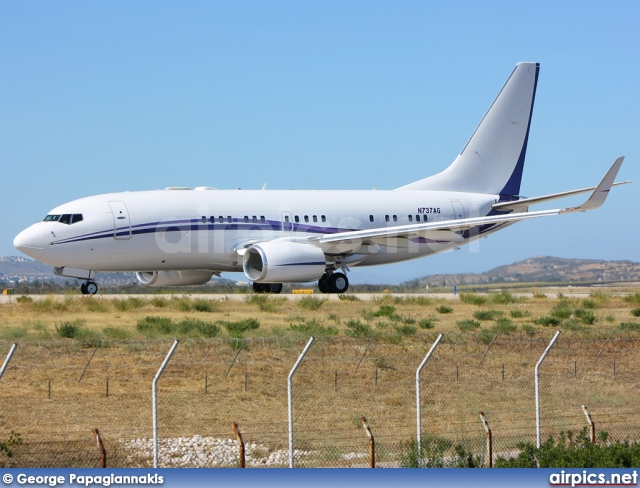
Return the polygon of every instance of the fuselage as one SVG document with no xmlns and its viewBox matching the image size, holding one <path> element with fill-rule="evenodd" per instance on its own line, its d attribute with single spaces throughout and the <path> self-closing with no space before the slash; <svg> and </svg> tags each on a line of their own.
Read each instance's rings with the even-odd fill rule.
<svg viewBox="0 0 640 488">
<path fill-rule="evenodd" d="M 172 189 L 166 190 L 113 193 L 79 199 L 53 208 L 44 220 L 33 225 L 18 235 L 13 243 L 23 252 L 42 262 L 56 267 L 67 266 L 98 271 L 148 271 L 190 269 L 205 269 L 220 272 L 242 270 L 242 261 L 237 254 L 238 247 L 251 242 L 262 242 L 282 238 L 292 239 L 350 231 L 465 218 L 488 215 L 499 196 L 495 195 L 449 192 L 403 191 L 246 190 Z M 412 259 L 447 250 L 494 231 L 505 225 L 494 225 L 461 234 L 456 242 L 421 237 L 396 239 L 363 249 L 361 253 L 344 257 L 342 264 L 353 266 L 375 265 Z M 338 260 L 342 259 L 338 249 L 326 253 Z"/>
</svg>

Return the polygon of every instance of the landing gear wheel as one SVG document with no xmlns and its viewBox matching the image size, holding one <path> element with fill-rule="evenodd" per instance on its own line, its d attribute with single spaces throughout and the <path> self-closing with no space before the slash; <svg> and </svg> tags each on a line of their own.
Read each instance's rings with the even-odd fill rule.
<svg viewBox="0 0 640 488">
<path fill-rule="evenodd" d="M 268 289 L 267 293 L 276 294 L 282 293 L 281 292 L 284 286 L 280 283 L 272 283 L 266 285 Z"/>
<path fill-rule="evenodd" d="M 333 273 L 328 279 L 328 284 L 329 292 L 332 293 L 342 294 L 346 292 L 348 288 L 349 284 L 348 280 L 346 275 L 342 273 Z"/>
<path fill-rule="evenodd" d="M 253 282 L 252 287 L 254 292 L 257 293 L 267 293 L 268 291 L 268 285 L 263 284 L 261 283 Z"/>
<path fill-rule="evenodd" d="M 87 295 L 87 294 L 91 295 L 95 295 L 96 294 L 98 290 L 98 286 L 95 282 L 89 281 L 84 283 L 83 283 L 80 288 L 82 294 Z"/>
<path fill-rule="evenodd" d="M 327 281 L 327 278 L 323 277 L 318 282 L 318 287 L 320 292 L 323 293 L 329 293 L 329 289 Z"/>
</svg>

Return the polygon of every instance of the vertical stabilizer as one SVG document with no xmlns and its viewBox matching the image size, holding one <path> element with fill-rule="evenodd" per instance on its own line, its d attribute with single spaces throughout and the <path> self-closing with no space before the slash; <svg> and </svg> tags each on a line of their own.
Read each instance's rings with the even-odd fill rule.
<svg viewBox="0 0 640 488">
<path fill-rule="evenodd" d="M 539 70 L 539 63 L 518 63 L 511 75 L 459 156 L 448 168 L 438 174 L 398 188 L 398 190 L 433 190 L 484 193 L 514 196 L 519 194 Z"/>
</svg>

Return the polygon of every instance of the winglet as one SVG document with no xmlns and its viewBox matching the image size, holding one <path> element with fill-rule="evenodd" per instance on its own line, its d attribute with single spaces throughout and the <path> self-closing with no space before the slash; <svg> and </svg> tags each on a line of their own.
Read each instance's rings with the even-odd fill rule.
<svg viewBox="0 0 640 488">
<path fill-rule="evenodd" d="M 624 157 L 618 157 L 605 176 L 598 185 L 584 204 L 577 207 L 565 209 L 560 213 L 592 210 L 602 205 L 606 199 L 624 159 Z"/>
</svg>

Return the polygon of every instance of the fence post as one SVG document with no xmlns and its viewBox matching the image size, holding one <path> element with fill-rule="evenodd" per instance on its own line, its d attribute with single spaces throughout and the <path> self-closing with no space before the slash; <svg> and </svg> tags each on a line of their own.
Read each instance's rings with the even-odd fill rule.
<svg viewBox="0 0 640 488">
<path fill-rule="evenodd" d="M 595 442 L 595 424 L 592 420 L 590 413 L 589 413 L 586 405 L 582 405 L 582 409 L 587 419 L 590 429 L 590 441 L 593 445 Z"/>
<path fill-rule="evenodd" d="M 371 430 L 367 422 L 365 417 L 362 417 L 361 420 L 366 433 L 369 438 L 370 463 L 370 468 L 375 468 L 375 441 Z"/>
<path fill-rule="evenodd" d="M 540 413 L 540 400 L 539 385 L 540 367 L 546 356 L 553 345 L 559 336 L 561 332 L 558 330 L 543 353 L 539 360 L 536 364 L 535 369 L 535 391 L 536 413 L 536 445 L 538 449 L 541 447 L 541 436 Z"/>
<path fill-rule="evenodd" d="M 298 359 L 294 365 L 288 376 L 288 411 L 289 433 L 290 468 L 294 468 L 294 449 L 293 426 L 293 416 L 292 393 L 292 378 L 302 360 L 315 339 L 312 335 L 309 340 Z"/>
<path fill-rule="evenodd" d="M 155 376 L 152 383 L 152 393 L 153 425 L 154 447 L 154 468 L 158 468 L 158 430 L 157 407 L 157 383 L 163 371 L 174 352 L 179 343 L 179 339 L 176 339 Z"/>
<path fill-rule="evenodd" d="M 13 344 L 1 368 L 0 369 L 0 379 L 1 379 L 13 355 L 17 347 L 18 343 L 13 343 Z"/>
<path fill-rule="evenodd" d="M 487 434 L 487 467 L 492 469 L 493 465 L 492 441 L 492 435 L 491 430 L 486 419 L 484 412 L 480 411 L 479 414 L 485 430 Z"/>
<path fill-rule="evenodd" d="M 245 444 L 236 422 L 233 422 L 232 425 L 233 430 L 239 443 L 239 462 L 240 468 L 245 468 Z"/>
<path fill-rule="evenodd" d="M 419 366 L 416 372 L 416 398 L 417 420 L 417 437 L 418 459 L 421 460 L 421 413 L 420 390 L 420 374 L 423 368 L 428 360 L 443 337 L 443 333 L 440 333 L 434 343 L 425 357 Z"/>
<path fill-rule="evenodd" d="M 101 458 L 101 468 L 106 468 L 107 458 L 106 451 L 98 429 L 94 427 L 93 432 L 97 442 L 97 446 L 100 452 Z"/>
</svg>

